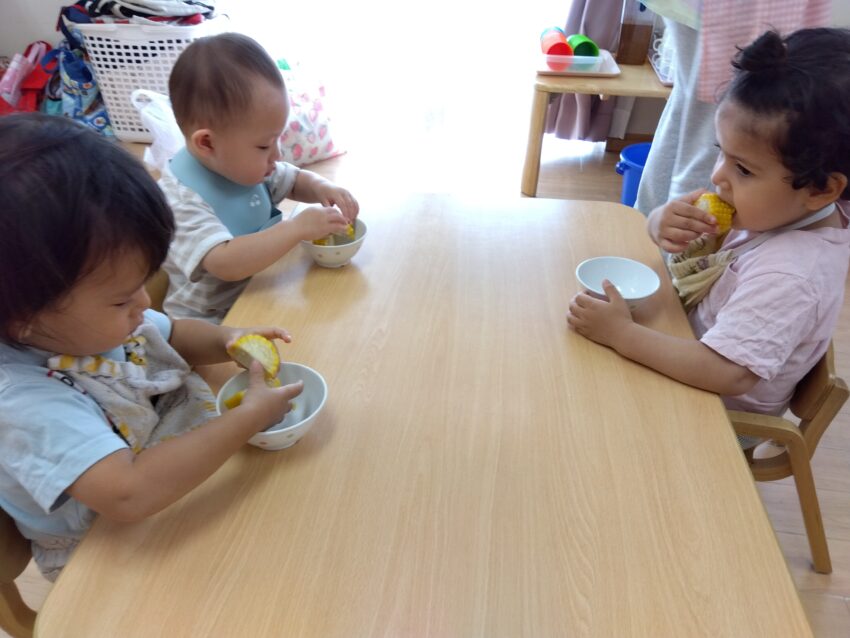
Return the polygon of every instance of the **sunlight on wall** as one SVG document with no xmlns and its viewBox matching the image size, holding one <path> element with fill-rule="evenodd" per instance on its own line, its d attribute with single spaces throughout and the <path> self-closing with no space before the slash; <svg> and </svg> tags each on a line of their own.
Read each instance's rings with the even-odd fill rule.
<svg viewBox="0 0 850 638">
<path fill-rule="evenodd" d="M 458 180 L 517 179 L 517 171 L 524 154 L 534 71 L 539 61 L 539 34 L 545 27 L 565 24 L 569 1 L 539 0 L 525 4 L 520 12 L 514 3 L 486 3 L 481 0 L 432 0 L 417 11 L 413 5 L 381 0 L 348 1 L 328 0 L 283 6 L 277 2 L 257 0 L 237 2 L 232 0 L 222 8 L 230 14 L 235 28 L 259 40 L 274 57 L 300 64 L 300 78 L 319 77 L 326 85 L 334 126 L 349 149 L 355 148 L 377 160 L 387 160 L 402 151 L 416 150 L 406 154 L 426 171 L 473 153 L 500 154 L 511 160 L 502 164 L 506 175 L 471 175 L 446 168 L 437 178 L 448 189 Z"/>
</svg>

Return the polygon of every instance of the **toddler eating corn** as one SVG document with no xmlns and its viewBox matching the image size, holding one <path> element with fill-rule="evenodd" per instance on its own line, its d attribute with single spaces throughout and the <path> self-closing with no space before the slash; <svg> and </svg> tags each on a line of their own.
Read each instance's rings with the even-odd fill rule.
<svg viewBox="0 0 850 638">
<path fill-rule="evenodd" d="M 772 415 L 783 414 L 798 382 L 826 352 L 842 306 L 850 252 L 848 220 L 835 201 L 849 198 L 850 154 L 850 31 L 843 29 L 803 29 L 783 38 L 770 30 L 739 52 L 734 61 L 735 76 L 718 106 L 716 117 L 719 155 L 711 178 L 720 199 L 735 209 L 731 230 L 720 240 L 716 217 L 695 205 L 699 190 L 653 210 L 648 219 L 649 235 L 662 249 L 672 254 L 674 282 L 678 255 L 713 261 L 679 276 L 711 277 L 711 281 L 684 287 L 677 281 L 696 340 L 673 337 L 637 324 L 614 286 L 605 286 L 608 302 L 580 293 L 570 303 L 568 323 L 576 332 L 618 351 L 622 355 L 680 381 L 721 395 L 727 408 Z"/>
</svg>

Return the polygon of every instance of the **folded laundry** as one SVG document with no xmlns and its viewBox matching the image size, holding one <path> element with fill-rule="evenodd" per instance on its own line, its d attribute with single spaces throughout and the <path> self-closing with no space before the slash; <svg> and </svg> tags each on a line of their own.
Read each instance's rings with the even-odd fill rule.
<svg viewBox="0 0 850 638">
<path fill-rule="evenodd" d="M 86 0 L 81 3 L 90 17 L 105 16 L 112 16 L 121 18 L 140 17 L 183 17 L 197 15 L 207 18 L 213 17 L 215 10 L 215 0 L 206 0 L 202 2 L 198 0 Z"/>
</svg>

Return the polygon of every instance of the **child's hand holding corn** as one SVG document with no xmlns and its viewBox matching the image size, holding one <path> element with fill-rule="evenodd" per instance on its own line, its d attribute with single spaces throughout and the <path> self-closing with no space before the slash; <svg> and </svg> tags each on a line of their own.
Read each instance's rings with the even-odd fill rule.
<svg viewBox="0 0 850 638">
<path fill-rule="evenodd" d="M 669 202 L 653 210 L 648 217 L 647 226 L 650 236 L 659 247 L 669 253 L 679 253 L 685 250 L 690 242 L 704 234 L 722 234 L 726 230 L 722 230 L 717 217 L 720 213 L 720 209 L 714 208 L 715 212 L 709 212 L 697 206 L 696 201 L 706 192 L 701 189 Z"/>
<path fill-rule="evenodd" d="M 339 210 L 335 207 L 311 206 L 298 213 L 290 222 L 296 230 L 296 234 L 299 239 L 311 241 L 324 238 L 331 234 L 345 234 L 349 223 Z"/>
<path fill-rule="evenodd" d="M 709 213 L 715 218 L 717 227 L 716 231 L 717 235 L 723 235 L 731 229 L 732 223 L 732 218 L 735 213 L 735 208 L 723 200 L 716 193 L 704 193 L 699 196 L 695 202 L 695 206 Z"/>
</svg>

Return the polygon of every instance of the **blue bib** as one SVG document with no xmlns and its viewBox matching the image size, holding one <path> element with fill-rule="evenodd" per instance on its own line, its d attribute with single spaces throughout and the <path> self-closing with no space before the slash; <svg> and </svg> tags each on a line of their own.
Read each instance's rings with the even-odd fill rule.
<svg viewBox="0 0 850 638">
<path fill-rule="evenodd" d="M 235 237 L 254 233 L 269 225 L 270 220 L 280 212 L 272 204 L 268 189 L 264 183 L 248 186 L 237 184 L 220 175 L 209 170 L 183 147 L 170 162 L 170 169 L 179 181 L 196 192 L 213 210 L 216 215 L 231 233 Z"/>
</svg>

